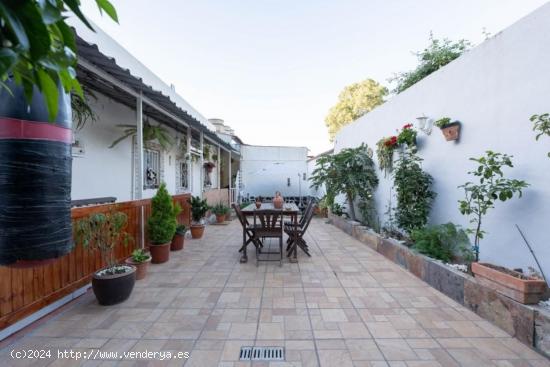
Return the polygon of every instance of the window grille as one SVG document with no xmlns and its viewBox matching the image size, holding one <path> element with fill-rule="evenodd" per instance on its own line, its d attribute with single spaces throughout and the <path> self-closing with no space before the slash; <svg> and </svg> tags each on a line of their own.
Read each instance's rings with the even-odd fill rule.
<svg viewBox="0 0 550 367">
<path fill-rule="evenodd" d="M 181 162 L 180 165 L 180 188 L 187 190 L 189 189 L 188 182 L 188 163 L 186 162 Z"/>
<path fill-rule="evenodd" d="M 144 189 L 155 189 L 159 187 L 160 179 L 160 151 L 156 150 L 148 149 L 144 149 Z"/>
</svg>

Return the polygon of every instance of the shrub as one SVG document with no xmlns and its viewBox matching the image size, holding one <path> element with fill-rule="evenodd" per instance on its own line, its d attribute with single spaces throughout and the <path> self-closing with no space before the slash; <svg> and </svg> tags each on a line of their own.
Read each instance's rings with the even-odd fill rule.
<svg viewBox="0 0 550 367">
<path fill-rule="evenodd" d="M 394 184 L 397 194 L 396 221 L 399 227 L 409 233 L 413 230 L 424 227 L 426 225 L 432 202 L 436 195 L 430 188 L 433 180 L 431 176 L 423 171 L 421 167 L 421 159 L 411 152 L 404 152 L 398 162 L 398 165 L 393 174 L 394 180 Z"/>
<path fill-rule="evenodd" d="M 148 221 L 148 229 L 149 239 L 152 244 L 163 244 L 171 241 L 175 233 L 177 225 L 176 217 L 177 215 L 177 207 L 174 206 L 172 199 L 167 190 L 165 183 L 162 183 L 159 188 L 156 194 L 152 199 L 152 211 L 151 216 Z"/>
<path fill-rule="evenodd" d="M 413 230 L 411 233 L 411 239 L 414 241 L 413 248 L 419 252 L 433 258 L 441 260 L 445 262 L 449 262 L 453 261 L 469 263 L 473 260 L 474 254 L 468 237 L 465 231 L 452 223 L 448 223 L 439 225 L 430 226 L 420 229 Z"/>
<path fill-rule="evenodd" d="M 222 203 L 218 203 L 212 208 L 212 212 L 216 215 L 224 215 L 228 213 L 229 212 L 229 208 L 225 205 Z"/>
<path fill-rule="evenodd" d="M 198 196 L 194 196 L 188 201 L 191 206 L 191 216 L 194 222 L 196 223 L 200 223 L 210 208 L 207 203 L 206 199 L 202 199 Z"/>
</svg>

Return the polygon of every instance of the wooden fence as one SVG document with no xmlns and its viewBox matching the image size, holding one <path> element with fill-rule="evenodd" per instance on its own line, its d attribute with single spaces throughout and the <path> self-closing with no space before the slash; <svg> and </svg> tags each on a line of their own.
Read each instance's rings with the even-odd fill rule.
<svg viewBox="0 0 550 367">
<path fill-rule="evenodd" d="M 104 266 L 99 252 L 89 250 L 76 243 L 74 249 L 68 254 L 47 265 L 31 268 L 15 268 L 0 266 L 0 331 L 25 317 L 58 300 L 89 283 L 93 273 Z M 127 246 L 117 246 L 115 250 L 115 256 L 120 261 L 129 256 L 133 249 L 146 246 L 147 242 L 145 224 L 150 215 L 151 209 L 151 200 L 147 199 L 85 207 L 73 208 L 71 214 L 73 222 L 94 213 L 107 212 L 113 207 L 117 210 L 126 213 L 128 218 L 127 232 L 135 239 Z M 183 209 L 178 219 L 179 223 L 189 225 L 190 215 L 190 209 L 187 201 L 189 194 L 173 196 L 174 202 L 178 202 Z"/>
</svg>

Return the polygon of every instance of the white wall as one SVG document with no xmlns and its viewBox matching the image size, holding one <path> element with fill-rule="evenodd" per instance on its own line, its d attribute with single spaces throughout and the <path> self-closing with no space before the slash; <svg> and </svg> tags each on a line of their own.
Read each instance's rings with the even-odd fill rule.
<svg viewBox="0 0 550 367">
<path fill-rule="evenodd" d="M 419 155 L 424 159 L 423 168 L 435 178 L 433 189 L 438 193 L 431 214 L 430 223 L 443 223 L 449 221 L 468 227 L 468 219 L 459 213 L 457 202 L 464 194 L 457 186 L 471 179 L 466 173 L 476 166 L 467 158 L 481 156 L 487 149 L 514 155 L 515 168 L 506 170 L 506 176 L 527 181 L 531 186 L 525 191 L 522 199 L 496 203 L 496 207 L 484 220 L 484 226 L 488 233 L 481 245 L 481 259 L 512 267 L 534 266 L 534 262 L 514 225 L 519 224 L 543 265 L 546 275 L 550 276 L 550 232 L 548 228 L 550 221 L 550 160 L 546 155 L 550 148 L 548 137 L 536 142 L 529 117 L 536 113 L 550 112 L 550 4 L 547 4 L 501 33 L 492 38 L 343 129 L 336 137 L 335 148 L 337 152 L 346 147 L 353 147 L 365 142 L 374 149 L 376 143 L 381 137 L 391 135 L 407 122 L 416 122 L 415 118 L 423 113 L 432 118 L 448 116 L 463 123 L 459 143 L 446 142 L 437 127 L 429 137 L 419 132 Z M 376 196 L 379 216 L 385 211 L 391 184 L 379 171 L 381 181 Z"/>
<path fill-rule="evenodd" d="M 90 122 L 81 130 L 75 133 L 76 139 L 80 140 L 84 147 L 84 155 L 73 157 L 72 174 L 72 200 L 112 196 L 116 197 L 118 201 L 131 200 L 134 175 L 133 170 L 133 156 L 132 139 L 128 138 L 118 144 L 113 148 L 109 148 L 112 142 L 122 134 L 123 130 L 116 125 L 123 124 L 135 124 L 136 120 L 135 111 L 97 92 L 93 92 L 97 99 L 90 98 L 91 106 L 98 116 L 97 122 Z M 162 152 L 163 180 L 166 184 L 168 191 L 172 194 L 176 194 L 176 156 L 179 148 L 175 144 L 170 150 Z M 143 190 L 143 198 L 151 198 L 157 191 L 152 189 Z M 193 178 L 200 180 L 200 163 L 194 166 Z M 200 182 L 193 182 L 196 193 L 200 194 Z M 175 141 L 176 132 L 165 126 Z M 151 123 L 158 124 L 155 120 L 151 119 Z"/>
<path fill-rule="evenodd" d="M 281 191 L 283 196 L 297 196 L 301 193 L 302 197 L 309 194 L 309 184 L 307 180 L 307 148 L 303 147 L 281 147 L 263 146 L 243 145 L 241 148 L 241 168 L 243 184 L 243 191 L 244 195 L 261 196 L 274 196 L 275 191 Z M 306 181 L 303 181 L 302 173 L 306 173 Z M 286 185 L 290 177 L 290 186 Z"/>
</svg>

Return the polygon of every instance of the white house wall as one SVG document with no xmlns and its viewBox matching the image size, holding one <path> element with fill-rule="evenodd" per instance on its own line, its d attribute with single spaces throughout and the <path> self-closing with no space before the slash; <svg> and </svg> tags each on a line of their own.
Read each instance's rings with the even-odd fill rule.
<svg viewBox="0 0 550 367">
<path fill-rule="evenodd" d="M 496 203 L 496 208 L 484 219 L 483 226 L 487 234 L 481 245 L 481 259 L 512 267 L 534 266 L 534 262 L 516 228 L 516 223 L 521 227 L 543 265 L 546 275 L 550 275 L 550 160 L 546 155 L 550 150 L 550 140 L 545 136 L 537 143 L 529 118 L 532 114 L 550 112 L 550 4 L 548 4 L 395 97 L 342 130 L 336 137 L 335 152 L 347 147 L 354 147 L 364 142 L 375 150 L 375 144 L 381 137 L 392 135 L 406 123 L 416 122 L 415 118 L 423 114 L 434 119 L 446 116 L 463 122 L 459 143 L 445 141 L 439 129 L 435 127 L 430 137 L 419 132 L 419 155 L 424 159 L 423 168 L 435 178 L 433 188 L 438 194 L 431 211 L 430 222 L 434 224 L 450 221 L 468 227 L 468 219 L 459 213 L 457 201 L 463 198 L 463 192 L 458 186 L 472 179 L 467 173 L 476 166 L 468 157 L 479 157 L 489 150 L 513 155 L 514 168 L 504 170 L 507 177 L 525 180 L 530 184 L 522 199 Z M 376 194 L 378 214 L 382 217 L 389 197 L 391 181 L 378 172 L 381 182 Z"/>
<path fill-rule="evenodd" d="M 273 196 L 276 191 L 281 191 L 284 196 L 309 195 L 309 182 L 302 179 L 305 172 L 307 180 L 307 148 L 303 147 L 275 147 L 244 145 L 241 148 L 241 158 L 240 167 L 242 173 L 243 191 L 244 196 Z M 288 186 L 288 179 L 290 179 L 290 186 Z"/>
</svg>

